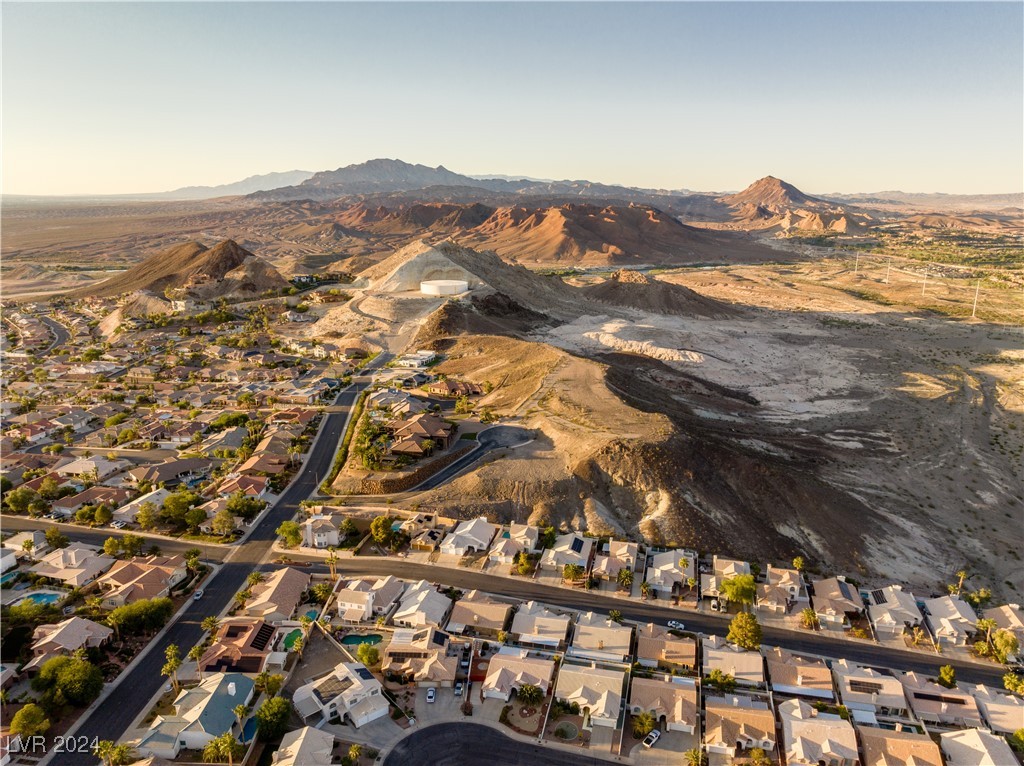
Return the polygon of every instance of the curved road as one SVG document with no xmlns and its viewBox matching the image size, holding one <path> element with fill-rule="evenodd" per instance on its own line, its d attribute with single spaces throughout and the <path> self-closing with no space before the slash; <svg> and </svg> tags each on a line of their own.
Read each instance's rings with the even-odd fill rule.
<svg viewBox="0 0 1024 766">
<path fill-rule="evenodd" d="M 532 438 L 531 433 L 525 429 L 513 426 L 494 426 L 480 433 L 476 448 L 412 488 L 407 492 L 417 492 L 433 489 L 450 480 L 476 462 L 490 451 L 500 448 L 518 446 Z"/>
<path fill-rule="evenodd" d="M 172 643 L 180 647 L 183 654 L 200 640 L 204 632 L 199 623 L 207 616 L 219 615 L 232 600 L 252 571 L 267 567 L 262 564 L 270 550 L 280 523 L 293 517 L 298 510 L 299 504 L 317 491 L 318 484 L 328 473 L 353 406 L 362 390 L 370 385 L 371 377 L 364 373 L 385 363 L 390 356 L 382 353 L 334 401 L 343 410 L 326 415 L 322 431 L 303 469 L 245 541 L 237 546 L 219 571 L 204 584 L 203 600 L 190 602 L 187 610 L 147 647 L 147 652 L 129 672 L 121 676 L 118 683 L 102 703 L 82 718 L 70 734 L 109 740 L 118 740 L 165 682 L 161 672 L 166 647 Z M 60 756 L 60 766 L 93 766 L 100 761 L 89 753 L 67 753 Z"/>
<path fill-rule="evenodd" d="M 515 740 L 490 727 L 472 723 L 438 724 L 421 729 L 399 741 L 384 760 L 384 766 L 591 766 L 608 762 L 585 754 L 582 750 L 578 754 Z"/>
</svg>

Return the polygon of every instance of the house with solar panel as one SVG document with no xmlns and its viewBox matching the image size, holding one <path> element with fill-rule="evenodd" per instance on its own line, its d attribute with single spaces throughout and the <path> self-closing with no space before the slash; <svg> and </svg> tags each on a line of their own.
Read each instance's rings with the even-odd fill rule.
<svg viewBox="0 0 1024 766">
<path fill-rule="evenodd" d="M 214 739 L 228 731 L 236 735 L 241 734 L 239 723 L 234 712 L 236 706 L 251 703 L 255 682 L 250 678 L 239 673 L 216 673 L 208 676 L 195 687 L 181 690 L 173 702 L 173 715 L 160 715 L 155 718 L 148 731 L 139 742 L 137 749 L 142 755 L 170 759 L 176 758 L 182 749 L 201 750 Z"/>
<path fill-rule="evenodd" d="M 544 551 L 540 562 L 542 567 L 552 569 L 560 573 L 567 564 L 575 564 L 581 566 L 585 569 L 589 568 L 594 548 L 595 540 L 574 532 L 558 536 L 553 547 Z"/>
<path fill-rule="evenodd" d="M 907 631 L 922 624 L 923 616 L 912 593 L 903 590 L 900 585 L 894 584 L 882 589 L 875 589 L 868 593 L 868 615 L 876 634 L 880 638 L 897 638 Z"/>
<path fill-rule="evenodd" d="M 842 576 L 813 581 L 812 604 L 822 628 L 831 629 L 842 629 L 850 624 L 850 617 L 855 618 L 863 612 L 864 604 L 857 589 Z"/>
<path fill-rule="evenodd" d="M 258 618 L 241 617 L 225 619 L 218 627 L 214 639 L 197 663 L 203 672 L 224 672 L 259 673 L 266 669 L 271 656 L 272 640 L 277 630 L 274 626 Z M 281 652 L 277 665 L 282 665 L 287 653 Z"/>
<path fill-rule="evenodd" d="M 315 720 L 326 723 L 335 719 L 341 723 L 350 723 L 357 728 L 387 715 L 389 710 L 389 703 L 382 693 L 382 685 L 362 663 L 341 663 L 332 671 L 298 688 L 293 695 L 293 705 L 304 722 Z"/>
</svg>

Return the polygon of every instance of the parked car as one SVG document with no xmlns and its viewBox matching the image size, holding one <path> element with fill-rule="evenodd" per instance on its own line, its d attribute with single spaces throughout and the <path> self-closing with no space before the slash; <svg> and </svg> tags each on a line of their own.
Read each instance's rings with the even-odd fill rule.
<svg viewBox="0 0 1024 766">
<path fill-rule="evenodd" d="M 200 600 L 203 596 L 204 595 L 204 591 L 202 589 L 198 589 L 193 595 L 193 599 L 196 601 Z"/>
<path fill-rule="evenodd" d="M 464 686 L 463 682 L 460 681 L 455 683 L 454 690 L 454 696 L 461 697 L 463 693 Z"/>
<path fill-rule="evenodd" d="M 426 700 L 429 703 L 434 703 L 436 698 L 436 688 L 432 687 L 427 689 Z"/>
<path fill-rule="evenodd" d="M 668 627 L 677 630 L 681 630 L 679 631 L 685 630 L 685 625 L 681 621 L 671 620 L 667 622 Z"/>
<path fill-rule="evenodd" d="M 659 739 L 661 735 L 660 730 L 654 728 L 647 736 L 642 743 L 644 747 L 649 748 L 653 747 Z"/>
</svg>

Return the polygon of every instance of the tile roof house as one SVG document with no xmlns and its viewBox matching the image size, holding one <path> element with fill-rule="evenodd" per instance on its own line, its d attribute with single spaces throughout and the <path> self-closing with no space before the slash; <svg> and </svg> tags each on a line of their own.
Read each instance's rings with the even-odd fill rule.
<svg viewBox="0 0 1024 766">
<path fill-rule="evenodd" d="M 764 652 L 773 692 L 799 696 L 803 696 L 832 701 L 834 696 L 831 670 L 823 659 L 794 654 L 778 647 L 774 647 Z"/>
<path fill-rule="evenodd" d="M 216 673 L 207 677 L 195 687 L 181 690 L 173 702 L 174 714 L 157 716 L 136 747 L 141 754 L 171 759 L 176 758 L 182 749 L 202 750 L 210 741 L 226 732 L 237 732 L 239 727 L 233 709 L 240 704 L 248 704 L 253 697 L 254 680 L 240 673 Z"/>
<path fill-rule="evenodd" d="M 969 729 L 965 730 L 940 734 L 940 747 L 946 759 L 946 766 L 999 766 L 1016 763 L 1016 758 L 1005 739 L 980 729 Z"/>
<path fill-rule="evenodd" d="M 714 668 L 733 677 L 739 685 L 760 686 L 765 685 L 764 660 L 759 652 L 747 651 L 726 642 L 721 636 L 710 636 L 702 640 L 703 662 L 703 676 L 707 677 Z"/>
<path fill-rule="evenodd" d="M 467 593 L 453 605 L 446 629 L 451 633 L 474 635 L 495 636 L 506 628 L 513 607 L 510 603 L 498 600 L 475 589 Z"/>
<path fill-rule="evenodd" d="M 346 517 L 339 515 L 325 515 L 317 514 L 311 516 L 301 524 L 302 532 L 302 547 L 308 547 L 318 549 L 324 549 L 338 546 L 341 540 L 340 527 Z"/>
<path fill-rule="evenodd" d="M 276 631 L 275 627 L 258 618 L 226 618 L 217 628 L 215 637 L 198 662 L 198 666 L 205 672 L 225 672 L 258 673 L 264 670 L 271 651 L 271 643 Z"/>
<path fill-rule="evenodd" d="M 630 684 L 628 708 L 634 716 L 642 712 L 648 712 L 669 731 L 681 731 L 691 735 L 695 732 L 698 722 L 698 698 L 696 685 L 693 679 L 675 679 L 671 681 L 651 678 L 635 677 Z"/>
<path fill-rule="evenodd" d="M 600 553 L 595 557 L 592 569 L 593 574 L 615 582 L 621 569 L 632 570 L 635 566 L 637 557 L 639 553 L 639 547 L 637 543 L 611 540 L 608 544 L 608 550 L 607 554 Z"/>
<path fill-rule="evenodd" d="M 778 614 L 783 614 L 798 611 L 809 605 L 809 598 L 799 570 L 777 567 L 768 564 L 766 570 L 766 582 L 757 585 L 756 602 L 758 610 L 765 610 Z"/>
<path fill-rule="evenodd" d="M 96 506 L 103 505 L 112 510 L 117 508 L 131 498 L 134 493 L 126 489 L 96 485 L 74 495 L 63 497 L 53 501 L 51 506 L 52 511 L 66 517 L 70 516 L 82 508 L 88 505 Z"/>
<path fill-rule="evenodd" d="M 293 704 L 300 717 L 305 721 L 318 715 L 320 723 L 326 723 L 336 716 L 344 723 L 350 723 L 357 728 L 387 715 L 389 710 L 389 702 L 382 692 L 382 685 L 362 663 L 344 662 L 337 665 L 334 670 L 296 689 L 293 696 Z"/>
<path fill-rule="evenodd" d="M 1024 648 L 1024 611 L 1019 604 L 1009 604 L 987 609 L 982 612 L 983 618 L 994 620 L 998 629 L 1008 630 L 1016 636 L 1021 647 Z"/>
<path fill-rule="evenodd" d="M 492 656 L 487 667 L 487 674 L 482 686 L 482 694 L 484 698 L 494 698 L 508 702 L 513 692 L 528 684 L 539 687 L 545 695 L 550 687 L 555 668 L 554 661 L 543 657 L 530 656 L 528 650 L 505 646 L 501 648 L 498 653 Z"/>
<path fill-rule="evenodd" d="M 649 557 L 646 580 L 651 588 L 657 593 L 659 597 L 668 598 L 675 593 L 680 594 L 690 589 L 687 584 L 688 578 L 696 578 L 697 555 L 696 551 L 683 549 L 666 551 Z"/>
<path fill-rule="evenodd" d="M 977 617 L 972 607 L 959 597 L 948 595 L 943 597 L 924 600 L 925 618 L 929 628 L 936 641 L 941 645 L 952 646 L 965 646 L 977 630 Z"/>
<path fill-rule="evenodd" d="M 948 689 L 914 672 L 903 673 L 901 680 L 906 698 L 915 717 L 926 724 L 964 728 L 982 726 L 981 715 L 976 701 L 969 693 L 956 688 Z"/>
<path fill-rule="evenodd" d="M 517 554 L 524 551 L 530 553 L 535 551 L 538 544 L 540 531 L 537 527 L 523 524 L 512 523 L 508 531 L 498 535 L 493 542 L 488 555 L 490 560 L 502 563 L 511 564 Z"/>
<path fill-rule="evenodd" d="M 748 751 L 754 748 L 761 748 L 767 751 L 774 750 L 776 742 L 776 728 L 774 715 L 767 704 L 739 695 L 728 695 L 719 697 L 715 696 L 705 698 L 704 711 L 705 726 L 704 744 L 708 752 L 730 756 L 736 755 L 738 749 Z"/>
<path fill-rule="evenodd" d="M 595 540 L 574 532 L 558 536 L 552 548 L 544 550 L 540 562 L 542 567 L 551 568 L 560 572 L 566 564 L 577 564 L 585 568 L 589 566 Z"/>
<path fill-rule="evenodd" d="M 653 668 L 660 667 L 667 670 L 684 669 L 694 669 L 696 664 L 696 641 L 692 638 L 686 638 L 674 635 L 665 628 L 652 622 L 637 628 L 636 656 L 637 662 L 643 666 Z"/>
<path fill-rule="evenodd" d="M 440 547 L 440 551 L 444 554 L 462 556 L 472 552 L 482 552 L 487 550 L 500 528 L 496 525 L 489 522 L 482 516 L 475 519 L 461 522 L 452 533 L 445 537 Z"/>
<path fill-rule="evenodd" d="M 45 555 L 29 570 L 34 573 L 52 579 L 59 580 L 72 587 L 82 587 L 91 583 L 116 562 L 114 558 L 98 553 L 95 549 L 79 543 L 71 543 L 68 547 L 55 550 Z"/>
<path fill-rule="evenodd" d="M 27 671 L 36 670 L 47 661 L 55 657 L 69 655 L 81 648 L 89 648 L 100 647 L 112 637 L 113 629 L 90 620 L 74 616 L 59 623 L 38 626 L 33 633 L 32 659 L 21 669 Z"/>
<path fill-rule="evenodd" d="M 134 523 L 141 507 L 146 503 L 152 504 L 156 509 L 160 509 L 165 499 L 171 495 L 171 491 L 165 488 L 159 487 L 121 506 L 112 513 L 115 520 L 131 523 Z"/>
<path fill-rule="evenodd" d="M 876 634 L 881 638 L 895 638 L 904 634 L 907 630 L 922 624 L 923 618 L 912 593 L 903 590 L 900 585 L 896 584 L 870 591 L 869 598 L 868 615 Z"/>
<path fill-rule="evenodd" d="M 335 738 L 330 732 L 322 731 L 313 727 L 306 726 L 286 733 L 273 755 L 272 766 L 331 766 L 332 760 Z"/>
<path fill-rule="evenodd" d="M 568 653 L 573 656 L 618 661 L 622 661 L 630 656 L 633 630 L 631 626 L 621 624 L 611 620 L 605 613 L 586 612 L 578 615 L 575 622 L 572 641 Z"/>
<path fill-rule="evenodd" d="M 398 607 L 392 618 L 393 624 L 406 627 L 424 627 L 429 625 L 438 626 L 444 624 L 452 608 L 452 600 L 440 592 L 430 583 L 424 580 L 409 584 L 404 593 Z"/>
<path fill-rule="evenodd" d="M 40 530 L 28 530 L 30 531 L 20 532 L 4 540 L 0 544 L 3 548 L 15 551 L 18 555 L 25 551 L 23 546 L 26 541 L 32 542 L 30 556 L 37 558 L 48 553 L 51 549 L 44 532 Z"/>
<path fill-rule="evenodd" d="M 721 596 L 721 587 L 723 582 L 734 578 L 738 576 L 751 574 L 750 563 L 722 557 L 715 555 L 712 561 L 712 572 L 700 575 L 700 583 L 701 593 L 703 597 L 717 598 Z"/>
<path fill-rule="evenodd" d="M 239 609 L 238 614 L 253 617 L 260 617 L 270 623 L 275 624 L 291 619 L 302 600 L 303 595 L 309 586 L 310 578 L 309 574 L 293 568 L 285 567 L 271 573 L 261 582 L 251 588 L 251 596 L 243 607 Z"/>
<path fill-rule="evenodd" d="M 939 746 L 929 736 L 911 731 L 897 731 L 871 726 L 857 726 L 856 730 L 861 744 L 862 766 L 943 766 L 943 760 Z"/>
<path fill-rule="evenodd" d="M 624 672 L 594 665 L 582 666 L 564 662 L 559 670 L 554 694 L 555 698 L 579 705 L 584 718 L 584 726 L 588 721 L 591 725 L 614 728 L 618 721 L 625 677 Z"/>
<path fill-rule="evenodd" d="M 452 686 L 458 670 L 459 658 L 455 652 L 450 649 L 450 635 L 434 627 L 428 627 L 419 630 L 411 629 L 395 630 L 391 641 L 382 653 L 381 667 L 383 672 L 398 675 L 412 680 L 421 686 Z"/>
<path fill-rule="evenodd" d="M 185 579 L 187 572 L 184 558 L 178 554 L 173 556 L 154 556 L 117 561 L 97 582 L 103 594 L 103 606 L 111 609 L 141 600 L 167 596 L 173 586 Z"/>
<path fill-rule="evenodd" d="M 513 618 L 511 632 L 519 644 L 557 648 L 565 642 L 571 622 L 570 615 L 553 611 L 545 605 L 535 601 L 530 601 L 521 605 Z"/>
<path fill-rule="evenodd" d="M 850 710 L 855 720 L 859 722 L 875 723 L 875 715 L 899 718 L 906 718 L 908 710 L 908 705 L 900 679 L 871 667 L 862 666 L 844 659 L 832 661 L 831 667 L 840 702 Z"/>
<path fill-rule="evenodd" d="M 800 699 L 788 699 L 777 706 L 782 725 L 786 763 L 790 766 L 817 766 L 821 763 L 833 764 L 833 766 L 859 766 L 859 753 L 856 733 L 851 723 L 838 715 L 820 712 Z"/>
<path fill-rule="evenodd" d="M 363 622 L 389 613 L 402 593 L 405 586 L 403 582 L 390 575 L 382 578 L 366 578 L 352 580 L 343 588 L 337 590 L 336 605 L 340 617 L 347 622 Z"/>
<path fill-rule="evenodd" d="M 821 625 L 826 628 L 840 628 L 848 623 L 848 615 L 859 615 L 864 609 L 864 604 L 856 588 L 842 576 L 815 581 L 813 585 L 812 605 Z"/>
<path fill-rule="evenodd" d="M 983 685 L 968 685 L 961 682 L 960 686 L 965 691 L 970 691 L 980 710 L 984 722 L 990 730 L 996 733 L 1007 735 L 1024 728 L 1024 699 L 1003 690 Z"/>
</svg>

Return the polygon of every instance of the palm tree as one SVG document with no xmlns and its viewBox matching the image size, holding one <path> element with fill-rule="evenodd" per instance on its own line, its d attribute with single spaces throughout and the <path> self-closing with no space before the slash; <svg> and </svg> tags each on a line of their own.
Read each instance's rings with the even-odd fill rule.
<svg viewBox="0 0 1024 766">
<path fill-rule="evenodd" d="M 350 762 L 354 764 L 357 763 L 362 754 L 362 749 L 361 745 L 357 744 L 352 744 L 349 749 L 348 754 L 348 758 Z"/>
<path fill-rule="evenodd" d="M 212 615 L 203 619 L 201 623 L 201 627 L 212 635 L 217 631 L 220 621 L 217 616 Z"/>
<path fill-rule="evenodd" d="M 163 675 L 170 677 L 176 694 L 179 689 L 179 683 L 177 673 L 180 668 L 182 663 L 178 646 L 172 643 L 166 648 L 165 653 L 166 661 L 161 671 Z"/>
<path fill-rule="evenodd" d="M 305 642 L 304 638 L 300 636 L 293 643 L 292 650 L 296 652 L 299 658 L 301 659 L 303 653 Z"/>
<path fill-rule="evenodd" d="M 258 571 L 252 571 L 248 576 L 246 581 L 249 586 L 252 587 L 264 581 L 264 574 Z"/>
<path fill-rule="evenodd" d="M 638 738 L 646 737 L 655 727 L 657 722 L 653 715 L 648 711 L 644 711 L 632 717 L 632 727 L 634 736 Z"/>
<path fill-rule="evenodd" d="M 959 595 L 962 591 L 964 582 L 968 574 L 966 570 L 960 570 L 956 572 L 957 582 L 955 586 L 951 585 L 950 588 L 951 594 L 955 588 L 955 595 Z"/>
<path fill-rule="evenodd" d="M 649 595 L 651 585 L 650 587 L 649 583 L 645 580 L 641 583 L 640 588 L 642 599 L 647 599 Z"/>
<path fill-rule="evenodd" d="M 695 748 L 685 752 L 684 755 L 686 760 L 687 766 L 707 766 L 708 760 L 707 754 L 699 748 Z"/>
<path fill-rule="evenodd" d="M 634 576 L 633 572 L 631 568 L 624 568 L 619 570 L 617 577 L 618 585 L 624 589 L 629 590 L 633 584 Z"/>
<path fill-rule="evenodd" d="M 248 713 L 248 707 L 244 703 L 234 706 L 233 711 L 238 723 L 240 733 L 242 730 L 242 724 Z"/>
<path fill-rule="evenodd" d="M 93 754 L 102 760 L 105 766 L 112 766 L 112 753 L 117 744 L 113 741 L 107 740 L 98 741 L 93 750 Z"/>
<path fill-rule="evenodd" d="M 336 549 L 333 545 L 328 548 L 328 556 L 326 560 L 330 573 L 330 578 L 332 582 L 337 581 L 337 564 L 338 558 L 336 554 Z"/>
<path fill-rule="evenodd" d="M 212 762 L 218 762 L 227 759 L 229 766 L 233 766 L 234 758 L 239 757 L 243 754 L 243 748 L 241 744 L 234 736 L 230 730 L 210 741 L 203 749 L 203 759 Z"/>
<path fill-rule="evenodd" d="M 111 766 L 126 766 L 137 760 L 137 755 L 131 746 L 126 744 L 117 744 L 112 748 L 110 756 L 110 762 Z"/>
<path fill-rule="evenodd" d="M 203 669 L 199 661 L 205 652 L 204 646 L 201 644 L 197 644 L 190 649 L 187 656 L 188 658 L 196 663 L 196 667 L 200 681 L 203 681 Z"/>
<path fill-rule="evenodd" d="M 990 647 L 992 643 L 991 638 L 992 631 L 998 626 L 994 620 L 988 618 L 978 619 L 976 627 L 980 631 L 985 631 L 985 641 Z"/>
</svg>

